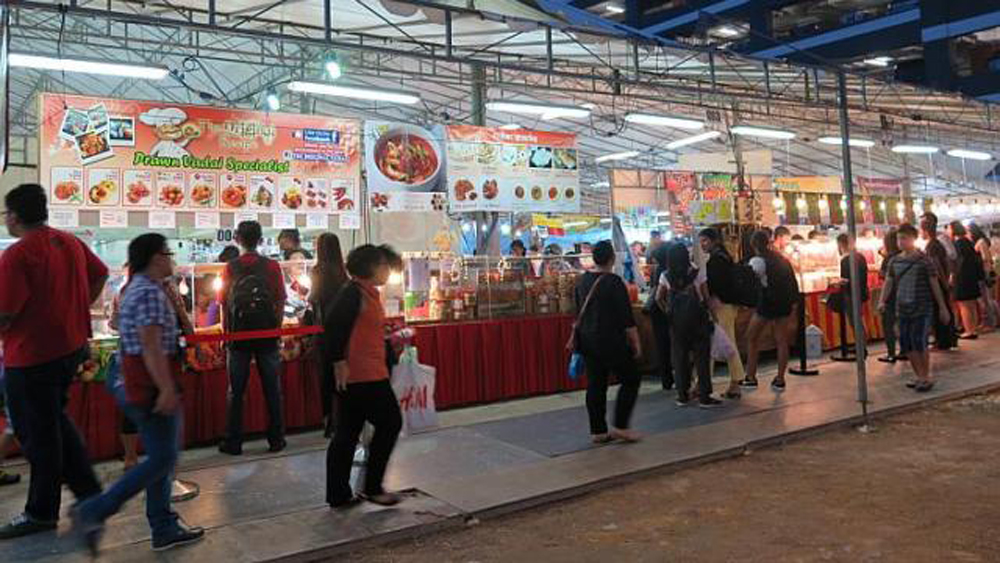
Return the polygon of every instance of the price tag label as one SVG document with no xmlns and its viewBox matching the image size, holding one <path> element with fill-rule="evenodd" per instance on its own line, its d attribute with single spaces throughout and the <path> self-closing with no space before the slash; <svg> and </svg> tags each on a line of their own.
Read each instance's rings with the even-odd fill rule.
<svg viewBox="0 0 1000 563">
<path fill-rule="evenodd" d="M 99 226 L 102 228 L 124 228 L 128 227 L 128 212 L 123 210 L 101 210 L 99 217 Z"/>
<path fill-rule="evenodd" d="M 241 222 L 252 221 L 259 221 L 258 213 L 249 211 L 237 211 L 234 215 L 234 225 L 233 223 L 234 230 Z"/>
<path fill-rule="evenodd" d="M 216 212 L 195 212 L 195 228 L 200 229 L 218 229 L 220 226 L 220 214 Z"/>
<path fill-rule="evenodd" d="M 321 229 L 325 230 L 329 228 L 329 219 L 327 215 L 319 214 L 307 214 L 306 228 L 311 229 Z"/>
<path fill-rule="evenodd" d="M 272 224 L 273 228 L 284 229 L 291 229 L 296 227 L 296 221 L 295 214 L 291 213 L 274 213 L 272 216 Z"/>
<path fill-rule="evenodd" d="M 50 209 L 49 220 L 50 225 L 57 228 L 77 228 L 79 225 L 79 211 L 76 209 Z"/>
<path fill-rule="evenodd" d="M 360 215 L 352 214 L 343 214 L 339 216 L 339 226 L 341 230 L 358 230 L 361 226 L 361 222 Z"/>
<path fill-rule="evenodd" d="M 148 226 L 152 229 L 172 229 L 176 228 L 176 216 L 174 212 L 170 211 L 150 211 L 148 218 Z"/>
</svg>

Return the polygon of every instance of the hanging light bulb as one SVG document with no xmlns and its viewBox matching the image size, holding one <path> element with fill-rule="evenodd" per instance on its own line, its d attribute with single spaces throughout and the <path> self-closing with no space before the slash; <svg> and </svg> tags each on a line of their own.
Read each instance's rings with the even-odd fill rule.
<svg viewBox="0 0 1000 563">
<path fill-rule="evenodd" d="M 905 211 L 905 204 L 901 201 L 896 203 L 896 208 L 899 213 L 904 213 Z"/>
<path fill-rule="evenodd" d="M 216 276 L 212 281 L 212 288 L 216 293 L 220 292 L 223 288 L 223 281 L 221 276 Z"/>
<path fill-rule="evenodd" d="M 772 203 L 774 208 L 777 209 L 784 207 L 784 199 L 779 196 L 775 196 L 773 199 Z"/>
<path fill-rule="evenodd" d="M 980 215 L 983 213 L 983 209 L 982 205 L 977 202 L 972 207 L 972 213 L 975 215 Z"/>
<path fill-rule="evenodd" d="M 270 112 L 276 112 L 280 110 L 281 106 L 281 102 L 277 92 L 275 88 L 271 87 L 267 91 L 265 98 L 265 102 Z"/>
<path fill-rule="evenodd" d="M 186 278 L 182 278 L 178 286 L 179 293 L 183 296 L 187 296 L 190 292 L 190 288 L 187 283 Z"/>
<path fill-rule="evenodd" d="M 967 204 L 963 203 L 959 203 L 956 208 L 957 211 L 959 215 L 964 215 L 968 213 L 969 212 L 969 208 Z"/>
<path fill-rule="evenodd" d="M 846 199 L 842 198 L 839 203 L 839 206 L 842 211 L 846 211 L 847 207 L 847 203 Z"/>
<path fill-rule="evenodd" d="M 829 203 L 826 197 L 820 197 L 818 204 L 821 210 L 827 210 L 829 206 Z"/>
<path fill-rule="evenodd" d="M 808 204 L 805 198 L 801 197 L 799 197 L 796 201 L 796 207 L 800 209 L 804 209 L 807 208 Z"/>
<path fill-rule="evenodd" d="M 342 75 L 342 68 L 337 53 L 330 53 L 328 56 L 324 65 L 330 80 L 338 80 Z"/>
<path fill-rule="evenodd" d="M 388 283 L 391 285 L 401 285 L 403 282 L 403 276 L 402 272 L 395 271 L 389 274 Z"/>
<path fill-rule="evenodd" d="M 862 200 L 861 200 L 859 204 L 860 209 L 863 211 L 867 209 L 867 205 L 866 201 Z"/>
<path fill-rule="evenodd" d="M 887 208 L 886 202 L 885 201 L 881 201 L 879 204 L 879 209 L 884 212 Z"/>
</svg>

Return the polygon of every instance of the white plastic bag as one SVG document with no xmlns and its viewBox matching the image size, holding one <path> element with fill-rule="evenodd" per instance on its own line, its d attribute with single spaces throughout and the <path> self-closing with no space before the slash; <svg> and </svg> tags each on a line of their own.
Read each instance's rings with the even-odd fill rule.
<svg viewBox="0 0 1000 563">
<path fill-rule="evenodd" d="M 711 343 L 711 356 L 713 360 L 722 361 L 726 361 L 735 354 L 737 353 L 736 347 L 727 334 L 720 325 L 716 323 L 713 331 Z"/>
<path fill-rule="evenodd" d="M 435 368 L 418 363 L 416 349 L 409 347 L 401 354 L 399 362 L 392 370 L 391 383 L 399 404 L 403 420 L 403 434 L 413 434 L 429 430 L 439 426 L 439 421 L 434 401 L 435 383 Z"/>
</svg>

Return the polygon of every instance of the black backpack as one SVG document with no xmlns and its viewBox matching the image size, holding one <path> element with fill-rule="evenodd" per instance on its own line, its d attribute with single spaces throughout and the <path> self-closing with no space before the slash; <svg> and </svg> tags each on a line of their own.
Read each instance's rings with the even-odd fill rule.
<svg viewBox="0 0 1000 563">
<path fill-rule="evenodd" d="M 239 259 L 229 262 L 230 272 L 234 281 L 228 296 L 227 311 L 227 326 L 230 331 L 235 332 L 274 329 L 280 325 L 276 314 L 273 293 L 267 281 L 267 260 L 259 257 L 254 263 L 248 266 L 242 264 Z"/>
<path fill-rule="evenodd" d="M 765 257 L 768 285 L 763 291 L 763 300 L 765 309 L 776 311 L 790 311 L 793 305 L 798 299 L 799 288 L 794 269 L 789 261 L 776 253 Z"/>
<path fill-rule="evenodd" d="M 758 276 L 748 264 L 738 264 L 734 263 L 732 267 L 733 294 L 727 302 L 747 307 L 755 307 L 759 302 L 762 290 L 762 287 Z"/>
<path fill-rule="evenodd" d="M 713 327 L 708 309 L 698 293 L 696 285 L 692 279 L 683 289 L 677 290 L 671 289 L 668 304 L 670 320 L 674 327 L 681 330 L 685 333 L 697 337 L 705 337 L 710 335 Z"/>
</svg>

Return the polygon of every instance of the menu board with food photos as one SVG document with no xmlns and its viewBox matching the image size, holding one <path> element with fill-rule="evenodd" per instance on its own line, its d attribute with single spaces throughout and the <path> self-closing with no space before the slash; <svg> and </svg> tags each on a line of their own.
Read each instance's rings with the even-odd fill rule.
<svg viewBox="0 0 1000 563">
<path fill-rule="evenodd" d="M 580 212 L 580 201 L 577 141 L 575 134 L 520 130 L 510 130 L 462 125 L 447 126 L 447 175 L 450 209 L 455 212 L 484 211 Z"/>
<path fill-rule="evenodd" d="M 376 212 L 391 211 L 443 211 L 447 205 L 444 139 L 444 127 L 440 125 L 425 127 L 404 123 L 376 121 L 366 121 L 364 127 L 365 136 L 364 140 L 367 190 L 371 210 Z"/>
<path fill-rule="evenodd" d="M 40 102 L 40 178 L 49 184 L 51 206 L 103 209 L 115 208 L 186 211 L 252 211 L 313 214 L 358 213 L 361 155 L 359 121 L 318 116 L 282 114 L 179 104 L 96 98 L 43 93 Z"/>
</svg>

